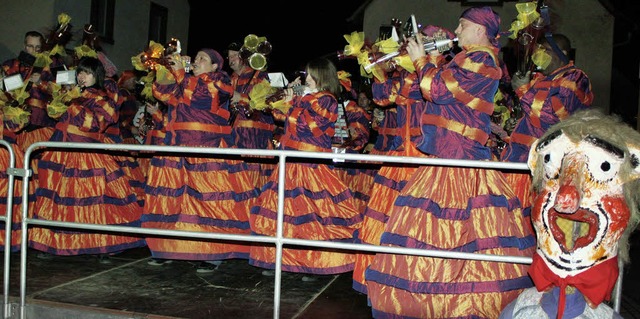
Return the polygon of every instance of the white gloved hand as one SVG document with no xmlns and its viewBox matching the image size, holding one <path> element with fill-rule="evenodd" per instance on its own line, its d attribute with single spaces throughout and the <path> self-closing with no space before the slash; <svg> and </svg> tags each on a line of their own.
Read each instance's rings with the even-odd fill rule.
<svg viewBox="0 0 640 319">
<path fill-rule="evenodd" d="M 529 83 L 531 80 L 531 71 L 527 71 L 524 75 L 519 72 L 516 72 L 513 76 L 511 81 L 511 85 L 514 90 L 516 90 L 520 87 L 524 85 Z"/>
<path fill-rule="evenodd" d="M 140 127 L 143 117 L 144 117 L 145 105 L 143 105 L 139 107 L 136 114 L 135 115 L 133 120 L 132 123 L 134 127 Z"/>
</svg>

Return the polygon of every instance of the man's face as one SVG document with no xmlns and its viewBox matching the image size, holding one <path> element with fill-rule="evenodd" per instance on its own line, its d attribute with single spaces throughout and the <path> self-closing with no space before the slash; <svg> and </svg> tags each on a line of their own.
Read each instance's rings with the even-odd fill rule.
<svg viewBox="0 0 640 319">
<path fill-rule="evenodd" d="M 42 43 L 40 38 L 38 37 L 27 36 L 25 39 L 25 48 L 24 46 L 25 52 L 35 56 L 36 54 L 41 52 L 42 48 Z"/>
<path fill-rule="evenodd" d="M 462 47 L 462 46 L 475 44 L 479 43 L 479 37 L 480 31 L 484 31 L 484 27 L 464 18 L 460 18 L 458 27 L 456 28 L 455 33 L 458 38 L 458 45 Z"/>
<path fill-rule="evenodd" d="M 227 58 L 228 58 L 230 68 L 235 72 L 239 72 L 242 68 L 243 65 L 241 56 L 239 51 L 230 50 L 229 49 Z"/>
</svg>

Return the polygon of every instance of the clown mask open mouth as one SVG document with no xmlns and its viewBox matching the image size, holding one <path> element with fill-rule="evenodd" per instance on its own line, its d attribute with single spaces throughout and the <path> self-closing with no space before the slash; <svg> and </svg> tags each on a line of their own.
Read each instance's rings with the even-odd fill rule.
<svg viewBox="0 0 640 319">
<path fill-rule="evenodd" d="M 580 209 L 573 213 L 567 214 L 558 212 L 552 208 L 548 212 L 548 217 L 550 230 L 553 237 L 564 254 L 569 254 L 594 242 L 596 239 L 600 223 L 596 214 L 587 209 Z"/>
</svg>

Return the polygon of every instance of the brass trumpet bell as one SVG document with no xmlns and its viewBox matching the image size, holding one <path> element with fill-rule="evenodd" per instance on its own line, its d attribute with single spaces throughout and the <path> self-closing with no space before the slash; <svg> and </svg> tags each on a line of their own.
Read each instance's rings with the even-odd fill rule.
<svg viewBox="0 0 640 319">
<path fill-rule="evenodd" d="M 262 71 L 266 69 L 267 61 L 266 57 L 264 54 L 256 52 L 251 55 L 248 60 L 249 64 L 250 67 L 256 70 L 258 70 Z"/>
<path fill-rule="evenodd" d="M 259 43 L 259 39 L 257 35 L 253 34 L 250 34 L 245 37 L 243 45 L 245 47 L 251 51 L 256 51 L 256 49 Z"/>
<path fill-rule="evenodd" d="M 266 55 L 270 54 L 272 50 L 272 45 L 266 40 L 259 43 L 256 49 L 256 52 L 261 54 Z"/>
<path fill-rule="evenodd" d="M 251 68 L 262 71 L 266 70 L 267 60 L 267 55 L 271 53 L 272 47 L 270 43 L 266 39 L 266 37 L 259 37 L 254 34 L 249 34 L 244 38 L 243 45 L 240 49 L 239 54 L 241 58 L 246 61 Z"/>
<path fill-rule="evenodd" d="M 253 52 L 247 48 L 243 46 L 244 47 L 240 48 L 239 53 L 238 53 L 241 59 L 246 60 L 248 60 L 250 57 L 254 52 Z"/>
</svg>

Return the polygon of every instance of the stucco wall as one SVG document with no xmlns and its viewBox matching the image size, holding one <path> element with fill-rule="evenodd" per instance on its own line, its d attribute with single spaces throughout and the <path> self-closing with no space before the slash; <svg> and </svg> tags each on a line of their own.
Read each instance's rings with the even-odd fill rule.
<svg viewBox="0 0 640 319">
<path fill-rule="evenodd" d="M 73 37 L 66 49 L 71 49 L 76 46 L 81 38 L 83 25 L 90 22 L 90 14 L 91 0 L 2 0 L 2 7 L 3 19 L 0 19 L 0 49 L 0 61 L 15 57 L 23 47 L 23 39 L 24 33 L 30 30 L 38 30 L 47 37 L 49 30 L 56 26 L 58 15 L 63 12 L 68 14 L 71 18 Z M 132 68 L 131 63 L 131 57 L 143 51 L 148 44 L 148 33 L 150 0 L 116 0 L 114 18 L 114 44 L 102 43 L 103 48 L 110 60 L 121 70 Z M 190 7 L 187 0 L 153 0 L 156 4 L 167 7 L 169 11 L 167 30 L 167 38 L 175 37 L 179 39 L 185 53 L 188 47 L 188 35 Z"/>
<path fill-rule="evenodd" d="M 563 0 L 561 1 L 547 1 L 552 13 L 552 26 L 555 31 L 567 35 L 572 42 L 572 46 L 576 51 L 576 65 L 585 71 L 591 80 L 594 94 L 594 105 L 609 110 L 611 77 L 614 18 L 599 4 L 598 0 Z M 454 31 L 457 26 L 460 14 L 465 8 L 457 1 L 439 0 L 420 1 L 414 0 L 373 0 L 366 9 L 364 17 L 363 28 L 366 37 L 373 40 L 378 36 L 379 26 L 388 25 L 393 17 L 405 22 L 413 13 L 418 23 L 424 25 L 430 24 L 444 27 Z M 501 30 L 505 31 L 509 30 L 510 24 L 517 16 L 514 2 L 504 2 L 502 6 L 491 7 L 501 16 L 502 24 Z M 501 44 L 507 45 L 506 38 Z"/>
</svg>

